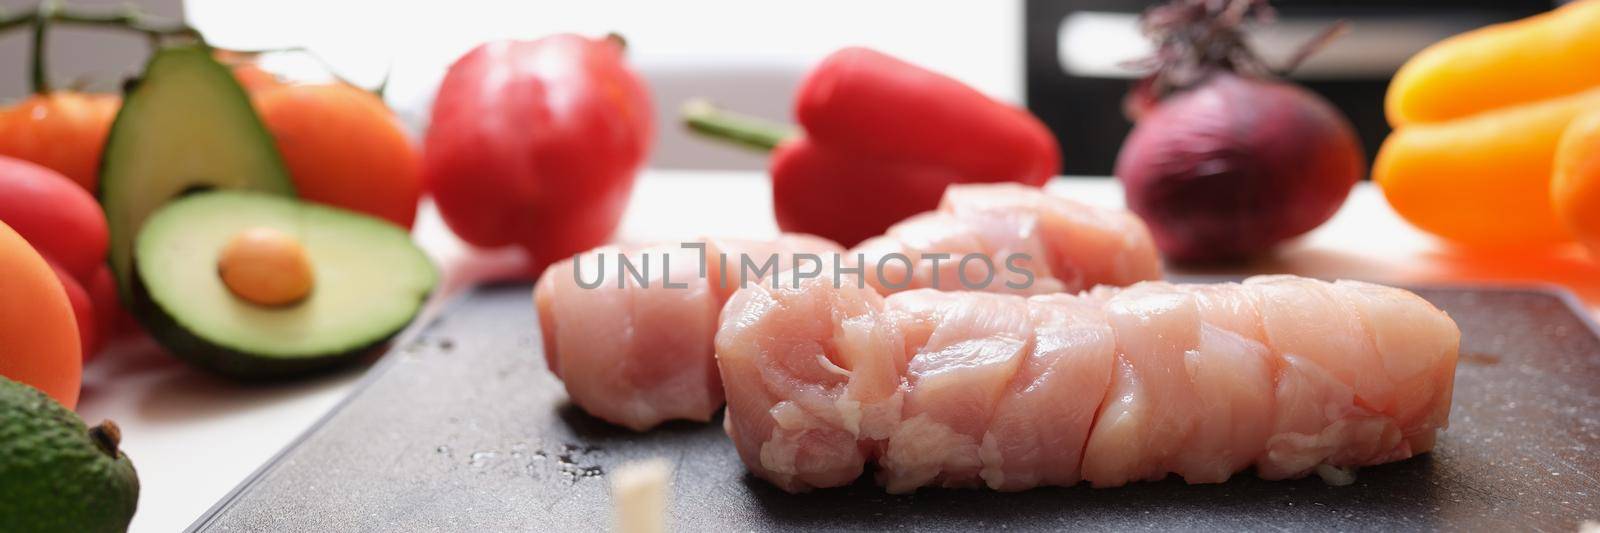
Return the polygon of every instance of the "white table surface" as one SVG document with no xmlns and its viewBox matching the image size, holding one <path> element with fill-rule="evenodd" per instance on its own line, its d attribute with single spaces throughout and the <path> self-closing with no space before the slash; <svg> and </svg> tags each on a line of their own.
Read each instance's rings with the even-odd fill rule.
<svg viewBox="0 0 1600 533">
<path fill-rule="evenodd" d="M 282 384 L 240 385 L 190 369 L 143 340 L 124 343 L 87 366 L 80 412 L 89 423 L 112 418 L 123 428 L 124 448 L 139 471 L 142 491 L 133 532 L 170 532 L 184 529 L 245 478 L 318 420 L 350 391 L 365 367 L 316 378 Z M 1406 225 L 1389 209 L 1378 190 L 1363 182 L 1332 221 L 1271 257 L 1245 265 L 1205 270 L 1215 274 L 1290 273 L 1327 278 L 1345 277 L 1392 283 L 1452 283 L 1486 281 L 1557 283 L 1575 290 L 1592 308 L 1600 299 L 1600 268 L 1575 249 L 1553 254 L 1515 253 L 1467 253 L 1452 250 Z M 758 173 L 655 171 L 642 174 L 618 236 L 622 240 L 673 240 L 700 235 L 764 237 L 775 233 L 766 178 Z M 516 270 L 521 258 L 513 251 L 486 252 L 468 249 L 451 235 L 430 205 L 425 204 L 413 234 L 441 267 L 446 279 L 433 303 L 440 303 L 476 280 L 497 277 Z M 1113 179 L 1058 178 L 1051 186 L 1089 203 L 1114 206 L 1122 204 L 1121 189 Z"/>
</svg>

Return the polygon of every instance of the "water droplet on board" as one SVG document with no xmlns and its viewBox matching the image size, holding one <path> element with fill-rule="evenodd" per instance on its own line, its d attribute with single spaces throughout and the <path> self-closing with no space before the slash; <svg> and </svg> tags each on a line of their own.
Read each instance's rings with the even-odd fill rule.
<svg viewBox="0 0 1600 533">
<path fill-rule="evenodd" d="M 448 455 L 451 450 L 449 446 L 441 445 L 436 448 L 436 452 L 440 454 L 444 454 Z"/>
<path fill-rule="evenodd" d="M 469 464 L 474 468 L 482 468 L 486 466 L 498 456 L 498 452 L 492 451 L 479 451 L 471 454 Z"/>
<path fill-rule="evenodd" d="M 583 446 L 572 444 L 563 444 L 560 448 L 562 452 L 554 454 L 558 471 L 571 482 L 576 483 L 579 479 L 599 477 L 604 475 L 604 469 L 598 465 L 585 464 L 584 455 L 600 451 L 599 447 L 591 445 Z M 534 454 L 536 458 L 544 458 L 543 451 Z"/>
</svg>

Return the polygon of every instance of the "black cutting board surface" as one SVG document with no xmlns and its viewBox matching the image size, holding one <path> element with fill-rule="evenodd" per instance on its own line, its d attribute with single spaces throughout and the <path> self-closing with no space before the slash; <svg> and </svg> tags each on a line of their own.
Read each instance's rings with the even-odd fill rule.
<svg viewBox="0 0 1600 533">
<path fill-rule="evenodd" d="M 675 465 L 668 525 L 678 531 L 771 530 L 1175 530 L 1519 530 L 1574 531 L 1583 520 L 1600 520 L 1600 336 L 1569 295 L 1547 289 L 1430 288 L 1417 291 L 1453 316 L 1464 333 L 1450 425 L 1432 454 L 1360 471 L 1354 485 L 1332 488 L 1316 478 L 1268 483 L 1245 473 L 1224 484 L 1188 486 L 1176 479 L 1112 489 L 1046 488 L 1017 493 L 935 489 L 893 497 L 864 479 L 852 486 L 797 495 L 786 494 L 747 474 L 718 424 L 675 423 L 642 435 L 610 426 L 575 409 L 543 362 L 529 286 L 501 285 L 474 288 L 385 357 L 350 398 L 195 523 L 194 531 L 574 531 L 607 529 L 612 521 L 607 474 L 627 461 L 663 456 Z"/>
</svg>

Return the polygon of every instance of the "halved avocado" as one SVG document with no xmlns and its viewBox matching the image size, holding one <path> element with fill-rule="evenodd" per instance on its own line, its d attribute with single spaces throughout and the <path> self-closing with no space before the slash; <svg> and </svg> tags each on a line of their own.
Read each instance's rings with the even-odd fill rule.
<svg viewBox="0 0 1600 533">
<path fill-rule="evenodd" d="M 124 301 L 131 301 L 132 261 L 133 244 L 148 216 L 173 198 L 200 189 L 247 189 L 294 196 L 294 186 L 271 137 L 230 70 L 213 59 L 210 49 L 202 46 L 181 46 L 161 49 L 150 60 L 141 79 L 133 83 L 112 125 L 102 157 L 100 192 L 110 231 L 109 260 Z"/>
<path fill-rule="evenodd" d="M 134 248 L 136 312 L 154 337 L 175 355 L 205 369 L 240 379 L 268 379 L 312 372 L 351 360 L 394 336 L 412 320 L 437 282 L 436 268 L 402 228 L 382 220 L 346 210 L 250 191 L 216 191 L 191 194 L 168 204 L 148 218 Z M 288 305 L 261 305 L 239 295 L 219 274 L 219 259 L 239 234 L 264 231 L 289 236 L 306 252 L 314 282 L 308 295 Z"/>
</svg>

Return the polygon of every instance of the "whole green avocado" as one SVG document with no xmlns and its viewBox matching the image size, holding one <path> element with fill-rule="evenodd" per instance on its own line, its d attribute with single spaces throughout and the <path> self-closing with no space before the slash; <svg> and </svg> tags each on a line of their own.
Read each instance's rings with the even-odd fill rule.
<svg viewBox="0 0 1600 533">
<path fill-rule="evenodd" d="M 108 422 L 88 429 L 77 415 L 32 387 L 0 377 L 0 531 L 47 533 L 125 531 L 136 509 L 139 490 L 137 475 L 129 458 L 118 449 L 120 434 L 115 424 Z"/>
</svg>

